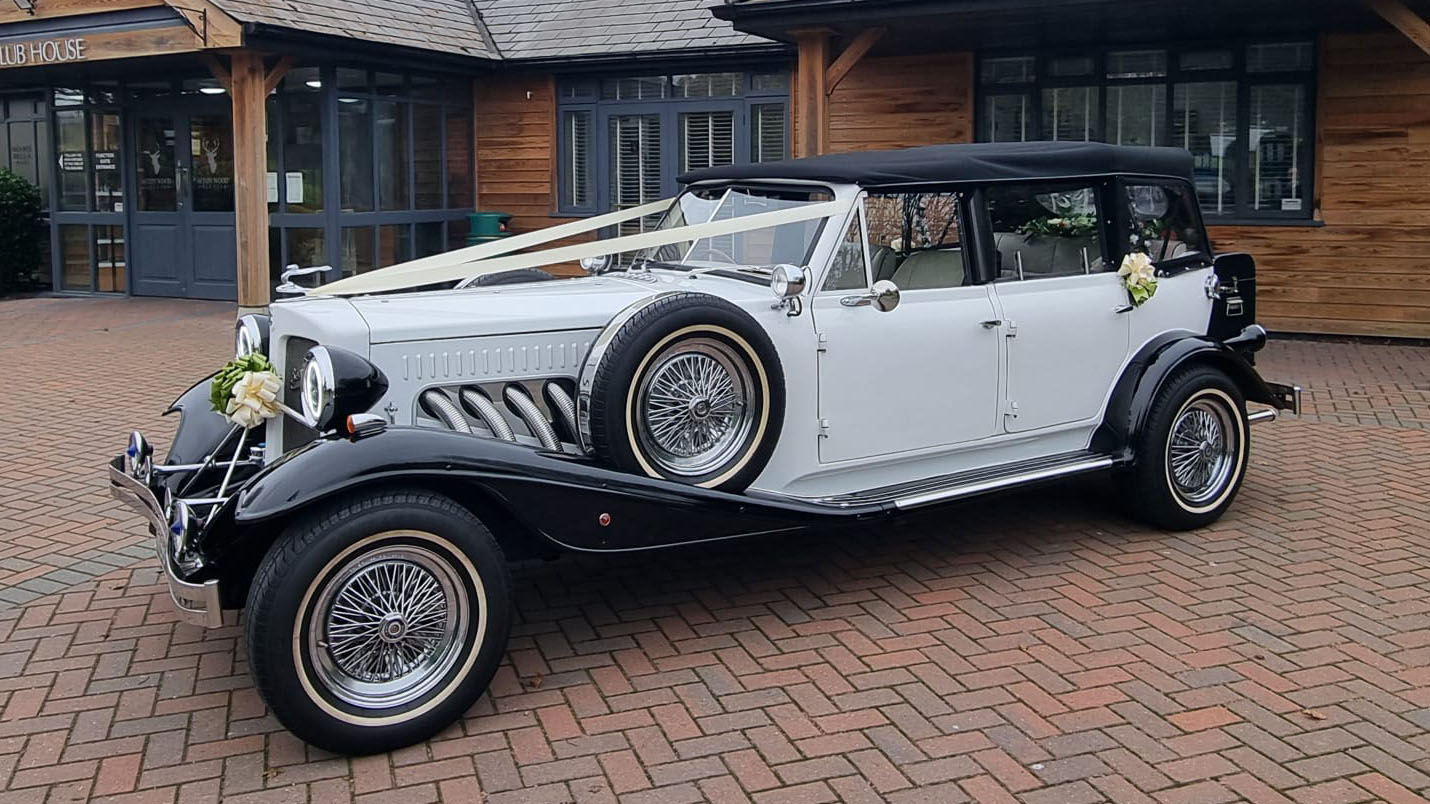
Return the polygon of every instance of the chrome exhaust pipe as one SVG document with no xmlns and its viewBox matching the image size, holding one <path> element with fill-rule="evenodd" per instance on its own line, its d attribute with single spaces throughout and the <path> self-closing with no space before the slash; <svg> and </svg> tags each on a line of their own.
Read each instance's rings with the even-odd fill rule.
<svg viewBox="0 0 1430 804">
<path fill-rule="evenodd" d="M 572 398 L 566 390 L 559 382 L 551 381 L 545 384 L 545 391 L 552 406 L 560 416 L 568 434 L 573 442 L 577 442 L 579 438 L 577 428 L 575 404 Z"/>
<path fill-rule="evenodd" d="M 1249 413 L 1247 417 L 1248 424 L 1258 424 L 1256 423 L 1275 421 L 1278 417 L 1278 411 L 1274 408 L 1269 408 Z"/>
<path fill-rule="evenodd" d="M 507 403 L 512 406 L 544 447 L 550 450 L 560 450 L 560 442 L 551 424 L 528 394 L 517 385 L 508 385 L 504 392 Z"/>
<path fill-rule="evenodd" d="M 441 391 L 434 388 L 424 392 L 420 398 L 427 411 L 442 421 L 449 429 L 466 434 L 471 434 L 471 427 L 459 408 Z"/>
<path fill-rule="evenodd" d="M 470 387 L 463 387 L 459 395 L 463 405 L 468 411 L 488 428 L 496 438 L 510 442 L 516 442 L 515 435 L 505 418 L 492 401 L 477 389 Z"/>
</svg>

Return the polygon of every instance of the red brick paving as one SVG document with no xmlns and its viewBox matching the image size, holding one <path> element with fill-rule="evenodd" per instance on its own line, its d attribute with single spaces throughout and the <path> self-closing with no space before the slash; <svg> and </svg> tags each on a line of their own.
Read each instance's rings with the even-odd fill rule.
<svg viewBox="0 0 1430 804">
<path fill-rule="evenodd" d="M 469 716 L 429 743 L 382 756 L 348 760 L 306 748 L 276 725 L 249 684 L 237 627 L 208 632 L 175 622 L 151 560 L 0 612 L 0 803 L 86 800 L 125 802 L 513 802 L 852 801 L 1011 802 L 1424 801 L 1430 784 L 1430 435 L 1409 415 L 1381 426 L 1287 419 L 1257 429 L 1253 466 L 1238 503 L 1217 527 L 1184 535 L 1149 531 L 1115 514 L 1108 484 L 1095 480 L 969 504 L 884 526 L 633 556 L 575 557 L 516 569 L 518 620 L 507 663 Z M 54 562 L 91 544 L 113 542 L 111 516 L 136 538 L 139 526 L 100 499 L 99 464 L 134 421 L 153 429 L 153 411 L 228 349 L 227 312 L 166 303 L 34 300 L 0 303 L 0 369 L 48 388 L 20 390 L 30 404 L 29 454 L 7 441 L 0 476 L 0 551 Z M 1268 347 L 1262 371 L 1318 389 L 1398 385 L 1409 393 L 1430 368 L 1430 349 L 1295 342 Z M 95 331 L 107 316 L 126 316 L 135 375 L 106 389 L 128 388 L 115 422 L 89 428 L 84 413 L 49 410 L 120 349 Z M 16 348 L 16 324 L 46 339 Z M 0 413 L 7 428 L 26 424 L 13 404 Z M 156 322 L 127 305 L 152 305 Z M 1294 376 L 1282 367 L 1322 367 Z M 25 327 L 30 308 L 45 320 Z"/>
</svg>

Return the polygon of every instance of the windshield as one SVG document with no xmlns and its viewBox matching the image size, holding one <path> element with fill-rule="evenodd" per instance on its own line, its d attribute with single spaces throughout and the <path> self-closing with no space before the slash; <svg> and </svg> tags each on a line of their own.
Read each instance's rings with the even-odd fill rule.
<svg viewBox="0 0 1430 804">
<path fill-rule="evenodd" d="M 673 244 L 646 250 L 638 259 L 701 268 L 766 267 L 784 263 L 805 267 L 824 221 L 816 219 Z M 719 187 L 715 188 L 693 188 L 682 193 L 667 211 L 656 228 L 664 230 L 713 221 L 733 219 L 832 200 L 833 195 L 822 189 Z"/>
</svg>

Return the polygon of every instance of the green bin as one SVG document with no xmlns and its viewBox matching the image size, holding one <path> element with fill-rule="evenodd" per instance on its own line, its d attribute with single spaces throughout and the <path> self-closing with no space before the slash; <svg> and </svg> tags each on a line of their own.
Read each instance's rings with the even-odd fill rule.
<svg viewBox="0 0 1430 804">
<path fill-rule="evenodd" d="M 507 213 L 495 211 L 479 211 L 468 215 L 469 223 L 469 230 L 466 240 L 466 245 L 474 245 L 507 237 L 513 234 L 509 229 L 509 222 L 513 216 Z"/>
</svg>

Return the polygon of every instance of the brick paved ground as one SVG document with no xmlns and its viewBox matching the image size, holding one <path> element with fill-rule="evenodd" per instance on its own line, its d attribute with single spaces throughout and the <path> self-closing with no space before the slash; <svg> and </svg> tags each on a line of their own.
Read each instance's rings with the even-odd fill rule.
<svg viewBox="0 0 1430 804">
<path fill-rule="evenodd" d="M 150 559 L 0 611 L 0 804 L 93 799 L 134 802 L 429 802 L 697 801 L 1280 802 L 1423 801 L 1430 790 L 1430 441 L 1423 424 L 1430 349 L 1293 342 L 1269 346 L 1262 371 L 1308 385 L 1316 419 L 1258 427 L 1254 464 L 1236 507 L 1216 528 L 1189 534 L 1152 533 L 1116 515 L 1099 480 L 967 505 L 887 526 L 637 556 L 574 559 L 517 568 L 519 625 L 491 695 L 437 740 L 389 755 L 351 760 L 304 749 L 268 716 L 249 683 L 236 627 L 210 632 L 175 623 Z M 10 404 L 0 407 L 0 560 L 60 568 L 86 552 L 138 541 L 139 526 L 104 499 L 98 466 L 134 421 L 160 434 L 151 413 L 227 351 L 229 308 L 140 301 L 32 300 L 0 303 L 0 360 Z M 95 423 L 71 404 L 92 366 L 131 361 L 133 374 L 106 384 L 115 421 Z M 1382 425 L 1374 393 L 1408 403 Z"/>
</svg>

